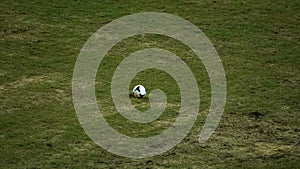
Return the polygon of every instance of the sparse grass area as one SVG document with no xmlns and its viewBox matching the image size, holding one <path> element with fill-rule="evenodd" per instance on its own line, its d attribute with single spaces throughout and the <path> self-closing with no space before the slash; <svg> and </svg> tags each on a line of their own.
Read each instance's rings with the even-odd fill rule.
<svg viewBox="0 0 300 169">
<path fill-rule="evenodd" d="M 100 2 L 76 1 L 19 1 L 1 1 L 0 6 L 0 129 L 0 168 L 271 168 L 300 168 L 300 108 L 299 104 L 300 96 L 300 59 L 299 55 L 300 37 L 300 4 L 297 0 L 279 1 L 218 1 L 174 0 L 160 1 L 154 0 L 146 1 L 104 1 Z M 71 85 L 73 69 L 80 50 L 89 37 L 98 29 L 105 24 L 124 15 L 147 11 L 165 12 L 180 16 L 198 26 L 210 39 L 215 46 L 223 63 L 226 74 L 228 90 L 226 107 L 218 129 L 206 143 L 198 144 L 198 136 L 204 123 L 210 103 L 210 84 L 204 66 L 190 49 L 174 39 L 156 35 L 141 35 L 129 38 L 117 44 L 104 59 L 98 70 L 96 81 L 96 95 L 106 120 L 118 131 L 136 137 L 145 137 L 158 134 L 170 126 L 176 117 L 180 104 L 179 90 L 174 80 L 164 72 L 152 69 L 141 72 L 133 79 L 130 87 L 141 82 L 150 91 L 157 88 L 162 89 L 168 97 L 168 104 L 165 112 L 159 119 L 148 124 L 138 124 L 127 120 L 115 110 L 110 95 L 110 80 L 117 65 L 132 52 L 150 47 L 158 47 L 171 51 L 183 59 L 193 71 L 198 82 L 201 100 L 201 106 L 197 121 L 189 135 L 178 145 L 164 154 L 154 157 L 142 159 L 129 159 L 111 154 L 99 147 L 85 134 L 78 121 L 73 107 Z M 146 110 L 150 106 L 147 97 L 143 99 L 130 98 L 132 102 L 139 110 Z"/>
</svg>

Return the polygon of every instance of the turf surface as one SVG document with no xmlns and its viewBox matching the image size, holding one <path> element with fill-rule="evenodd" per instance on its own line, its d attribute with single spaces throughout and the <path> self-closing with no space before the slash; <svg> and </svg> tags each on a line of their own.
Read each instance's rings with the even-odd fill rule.
<svg viewBox="0 0 300 169">
<path fill-rule="evenodd" d="M 181 1 L 176 0 L 114 1 L 91 2 L 87 1 L 4 1 L 0 2 L 0 113 L 0 168 L 296 168 L 300 166 L 300 108 L 299 104 L 300 96 L 300 60 L 299 56 L 300 36 L 300 4 L 297 0 L 277 1 L 224 0 L 206 1 L 189 0 Z M 103 25 L 122 16 L 145 11 L 170 13 L 184 18 L 197 26 L 209 37 L 220 55 L 226 74 L 228 90 L 225 110 L 218 128 L 209 140 L 202 145 L 197 142 L 198 135 L 205 120 L 210 102 L 210 86 L 208 76 L 202 63 L 188 47 L 169 37 L 148 34 L 131 37 L 117 44 L 108 54 L 100 65 L 96 80 L 96 92 L 97 100 L 107 121 L 119 132 L 135 137 L 147 137 L 161 133 L 173 123 L 178 112 L 180 100 L 178 87 L 172 78 L 162 71 L 151 69 L 139 73 L 132 82 L 131 87 L 137 82 L 142 82 L 149 91 L 156 88 L 164 90 L 168 97 L 168 103 L 165 113 L 157 120 L 149 124 L 138 124 L 127 120 L 115 110 L 110 94 L 110 79 L 117 65 L 132 52 L 149 47 L 159 47 L 174 52 L 188 64 L 195 74 L 201 95 L 201 106 L 196 124 L 188 136 L 179 144 L 169 151 L 161 155 L 143 159 L 129 159 L 112 154 L 97 146 L 85 133 L 78 122 L 72 101 L 72 90 L 71 86 L 73 69 L 80 50 L 89 37 Z M 150 107 L 147 97 L 143 99 L 130 99 L 139 110 L 146 110 Z"/>
</svg>

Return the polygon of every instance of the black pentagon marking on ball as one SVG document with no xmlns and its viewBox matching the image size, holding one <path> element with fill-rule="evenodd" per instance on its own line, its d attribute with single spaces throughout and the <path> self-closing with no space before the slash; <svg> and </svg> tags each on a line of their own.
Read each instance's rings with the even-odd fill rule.
<svg viewBox="0 0 300 169">
<path fill-rule="evenodd" d="M 140 86 L 138 86 L 135 90 L 139 91 L 140 93 Z"/>
</svg>

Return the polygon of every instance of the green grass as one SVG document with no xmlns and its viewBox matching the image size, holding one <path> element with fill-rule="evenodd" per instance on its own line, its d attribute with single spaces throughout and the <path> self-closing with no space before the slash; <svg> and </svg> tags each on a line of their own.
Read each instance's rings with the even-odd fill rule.
<svg viewBox="0 0 300 169">
<path fill-rule="evenodd" d="M 144 1 L 102 1 L 97 2 L 79 1 L 70 2 L 63 0 L 50 2 L 44 1 L 1 1 L 0 6 L 0 125 L 0 168 L 271 168 L 299 168 L 300 164 L 300 103 L 300 60 L 299 1 L 294 0 L 282 1 L 218 1 L 174 0 L 160 1 L 156 0 Z M 149 91 L 156 88 L 162 89 L 168 95 L 168 104 L 165 112 L 159 119 L 148 124 L 138 124 L 127 120 L 115 110 L 110 94 L 110 80 L 117 65 L 132 52 L 150 47 L 158 47 L 171 51 L 181 57 L 193 71 L 198 82 L 201 100 L 201 106 L 197 121 L 191 132 L 181 143 L 162 155 L 143 159 L 129 159 L 112 154 L 97 146 L 85 133 L 78 122 L 72 101 L 72 90 L 71 86 L 73 69 L 81 48 L 90 36 L 103 25 L 122 16 L 146 11 L 165 12 L 179 16 L 195 24 L 207 35 L 217 49 L 226 73 L 228 91 L 225 110 L 217 130 L 207 142 L 199 144 L 197 140 L 209 108 L 210 98 L 210 86 L 208 76 L 202 63 L 188 47 L 173 39 L 156 35 L 141 35 L 129 38 L 117 44 L 104 59 L 98 70 L 96 81 L 97 100 L 107 121 L 119 132 L 135 137 L 145 137 L 161 133 L 174 121 L 179 110 L 180 97 L 178 87 L 172 78 L 162 71 L 151 69 L 140 72 L 132 81 L 130 88 L 137 83 L 143 83 Z M 149 108 L 148 98 L 140 99 L 131 98 L 132 103 L 141 111 Z"/>
</svg>

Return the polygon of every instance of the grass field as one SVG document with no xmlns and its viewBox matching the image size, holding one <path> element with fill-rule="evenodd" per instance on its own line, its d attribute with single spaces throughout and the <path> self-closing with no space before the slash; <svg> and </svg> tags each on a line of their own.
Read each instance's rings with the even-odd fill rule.
<svg viewBox="0 0 300 169">
<path fill-rule="evenodd" d="M 278 1 L 222 0 L 208 1 L 187 0 L 183 1 L 175 0 L 101 1 L 97 2 L 81 1 L 27 1 L 1 0 L 0 5 L 0 116 L 0 168 L 207 168 L 300 168 L 300 56 L 300 2 L 296 0 Z M 165 12 L 179 16 L 198 26 L 211 40 L 219 54 L 226 72 L 227 84 L 227 100 L 225 110 L 217 130 L 205 144 L 198 144 L 198 136 L 205 121 L 210 102 L 210 83 L 203 64 L 189 48 L 178 41 L 164 36 L 148 34 L 131 37 L 117 44 L 103 60 L 98 70 L 96 81 L 96 92 L 97 100 L 107 121 L 118 131 L 133 137 L 147 137 L 161 133 L 173 123 L 179 110 L 180 99 L 178 86 L 170 76 L 162 71 L 151 69 L 139 73 L 132 82 L 131 87 L 137 82 L 144 84 L 149 91 L 158 88 L 162 89 L 168 97 L 168 105 L 163 115 L 157 120 L 148 124 L 139 124 L 127 120 L 115 110 L 110 94 L 110 80 L 117 65 L 132 52 L 149 47 L 158 47 L 171 51 L 181 57 L 191 68 L 198 82 L 201 100 L 200 111 L 195 125 L 187 137 L 179 144 L 167 152 L 155 157 L 140 159 L 131 159 L 111 154 L 95 144 L 85 133 L 78 121 L 72 102 L 72 77 L 74 65 L 81 49 L 90 36 L 102 26 L 122 16 L 146 11 L 151 12 Z M 147 97 L 143 99 L 130 99 L 139 110 L 146 110 L 150 106 Z"/>
</svg>

